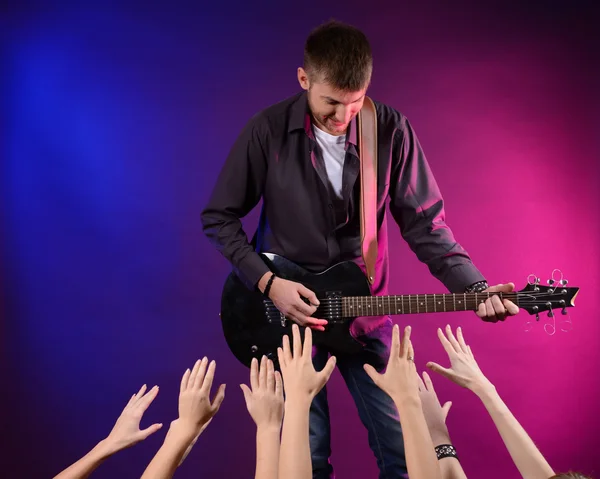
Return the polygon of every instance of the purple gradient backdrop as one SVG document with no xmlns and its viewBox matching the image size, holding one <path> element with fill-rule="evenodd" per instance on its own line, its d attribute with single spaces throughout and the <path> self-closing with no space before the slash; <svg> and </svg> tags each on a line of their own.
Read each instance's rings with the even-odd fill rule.
<svg viewBox="0 0 600 479">
<path fill-rule="evenodd" d="M 418 368 L 429 360 L 446 361 L 434 331 L 444 324 L 462 325 L 484 371 L 554 467 L 598 474 L 599 387 L 597 377 L 599 326 L 593 300 L 598 289 L 599 249 L 598 50 L 592 44 L 595 11 L 581 2 L 561 7 L 511 6 L 504 2 L 485 7 L 458 2 L 407 2 L 366 10 L 356 1 L 341 7 L 306 2 L 299 6 L 272 5 L 251 8 L 222 2 L 190 11 L 180 7 L 133 9 L 109 7 L 14 9 L 3 15 L 4 52 L 2 94 L 4 112 L 2 210 L 2 335 L 5 340 L 2 405 L 5 477 L 50 477 L 85 453 L 110 430 L 123 405 L 142 383 L 159 384 L 162 390 L 143 421 L 169 423 L 176 415 L 178 384 L 182 372 L 203 354 L 217 360 L 217 381 L 229 384 L 225 404 L 176 477 L 250 477 L 254 467 L 254 426 L 246 412 L 238 384 L 247 380 L 247 371 L 232 358 L 223 340 L 218 319 L 220 286 L 230 268 L 202 235 L 199 216 L 230 146 L 249 116 L 298 90 L 294 69 L 301 63 L 304 38 L 313 26 L 333 16 L 363 28 L 372 42 L 376 62 L 370 95 L 403 111 L 415 127 L 446 200 L 448 223 L 491 283 L 514 281 L 520 290 L 531 272 L 546 279 L 554 268 L 561 268 L 571 284 L 583 287 L 575 309 L 570 310 L 574 330 L 549 336 L 540 325 L 525 333 L 526 312 L 502 324 L 483 324 L 471 313 L 396 318 L 400 325 L 412 323 Z M 471 395 L 440 378 L 434 378 L 440 399 L 454 401 L 448 424 L 468 475 L 493 479 L 516 476 L 516 471 L 483 407 Z M 339 478 L 376 477 L 376 466 L 349 394 L 337 371 L 330 382 L 334 461 Z M 401 294 L 445 291 L 408 249 L 395 227 L 391 227 L 392 292 Z M 139 475 L 164 438 L 164 431 L 107 461 L 94 477 L 133 477 Z M 256 225 L 256 212 L 244 222 L 250 229 Z"/>
</svg>

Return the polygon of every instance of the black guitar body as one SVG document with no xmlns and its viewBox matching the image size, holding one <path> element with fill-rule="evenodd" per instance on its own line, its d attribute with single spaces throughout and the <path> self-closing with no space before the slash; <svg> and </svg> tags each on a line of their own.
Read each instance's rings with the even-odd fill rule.
<svg viewBox="0 0 600 479">
<path fill-rule="evenodd" d="M 277 368 L 277 348 L 281 346 L 283 336 L 287 334 L 291 338 L 292 321 L 284 319 L 273 303 L 257 291 L 250 291 L 233 271 L 228 277 L 223 288 L 221 304 L 221 318 L 225 339 L 231 351 L 240 362 L 249 367 L 253 357 L 260 359 L 264 355 L 273 360 Z M 270 254 L 261 254 L 263 259 L 278 277 L 301 283 L 316 294 L 321 304 L 313 316 L 329 321 L 324 332 L 312 330 L 313 344 L 323 346 L 335 354 L 345 353 L 350 354 L 359 352 L 363 346 L 351 336 L 348 329 L 353 318 L 341 318 L 341 298 L 345 296 L 371 296 L 370 288 L 366 278 L 358 265 L 352 262 L 340 263 L 319 274 L 313 274 L 281 256 Z"/>
</svg>

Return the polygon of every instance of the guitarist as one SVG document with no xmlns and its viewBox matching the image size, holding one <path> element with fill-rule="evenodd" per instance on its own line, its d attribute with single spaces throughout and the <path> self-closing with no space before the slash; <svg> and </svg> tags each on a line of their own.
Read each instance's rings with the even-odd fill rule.
<svg viewBox="0 0 600 479">
<path fill-rule="evenodd" d="M 267 108 L 251 118 L 233 145 L 202 216 L 204 232 L 221 253 L 231 262 L 238 275 L 249 288 L 256 288 L 268 296 L 285 316 L 302 326 L 323 330 L 327 321 L 312 316 L 319 302 L 314 293 L 300 284 L 276 277 L 257 252 L 271 252 L 282 256 L 313 272 L 319 272 L 341 261 L 354 260 L 364 269 L 361 251 L 359 157 L 356 117 L 363 104 L 372 73 L 372 53 L 367 37 L 356 28 L 332 20 L 310 32 L 305 45 L 303 66 L 297 69 L 298 82 L 304 91 Z M 377 195 L 378 258 L 372 291 L 374 295 L 387 294 L 389 264 L 388 257 L 386 203 L 405 240 L 418 257 L 451 292 L 513 291 L 513 283 L 490 288 L 463 248 L 458 244 L 446 223 L 442 197 L 413 129 L 406 117 L 390 107 L 376 101 L 378 138 Z M 353 397 L 383 478 L 405 478 L 406 471 L 402 434 L 396 410 L 391 399 L 372 382 L 363 369 L 365 362 L 380 370 L 387 364 L 393 323 L 389 317 L 357 318 L 352 324 L 352 334 L 366 345 L 362 353 L 350 357 L 337 356 L 337 365 Z M 310 414 L 310 443 L 314 478 L 334 477 L 330 462 L 330 425 L 326 388 L 313 401 Z M 475 313 L 484 320 L 497 321 L 518 312 L 517 306 L 494 295 Z M 262 197 L 263 203 L 258 229 L 250 243 L 240 220 L 254 208 Z M 315 348 L 313 360 L 316 369 L 321 370 L 328 358 L 328 351 Z"/>
</svg>

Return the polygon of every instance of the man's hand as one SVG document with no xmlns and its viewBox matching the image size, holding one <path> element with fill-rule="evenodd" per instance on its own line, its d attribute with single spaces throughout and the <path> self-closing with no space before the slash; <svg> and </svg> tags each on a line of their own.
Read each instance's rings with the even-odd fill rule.
<svg viewBox="0 0 600 479">
<path fill-rule="evenodd" d="M 299 283 L 276 277 L 273 281 L 269 293 L 269 297 L 273 302 L 279 311 L 287 318 L 302 326 L 312 328 L 316 330 L 324 331 L 324 326 L 328 324 L 326 320 L 311 317 L 315 312 L 320 303 L 314 292 Z M 258 287 L 263 292 L 272 273 L 268 272 L 259 280 Z M 311 304 L 306 303 L 302 298 L 306 298 Z"/>
<path fill-rule="evenodd" d="M 504 321 L 507 316 L 513 316 L 519 313 L 519 308 L 511 301 L 507 299 L 500 300 L 499 295 L 493 295 L 484 302 L 480 304 L 476 313 L 478 317 L 488 322 L 493 322 Z M 501 284 L 487 288 L 482 292 L 498 292 L 509 293 L 514 291 L 515 283 L 509 283 L 505 284 Z"/>
<path fill-rule="evenodd" d="M 198 360 L 194 366 L 193 370 L 187 369 L 182 378 L 180 387 L 178 424 L 189 432 L 194 437 L 199 435 L 218 411 L 224 398 L 225 392 L 225 385 L 223 384 L 219 387 L 215 396 L 212 402 L 210 400 L 210 393 L 216 367 L 216 363 L 213 359 L 208 366 L 208 360 L 205 356 L 202 361 Z"/>
<path fill-rule="evenodd" d="M 305 329 L 304 345 L 302 343 L 299 328 L 296 324 L 292 325 L 293 345 L 293 351 L 290 345 L 289 337 L 287 335 L 283 337 L 283 343 L 282 348 L 278 348 L 278 357 L 284 382 L 285 391 L 287 395 L 287 401 L 291 398 L 311 401 L 321 389 L 322 389 L 329 379 L 335 367 L 336 359 L 334 356 L 330 357 L 322 371 L 319 372 L 315 371 L 312 361 L 312 333 L 310 328 Z"/>
<path fill-rule="evenodd" d="M 103 443 L 106 448 L 108 453 L 112 454 L 126 448 L 130 447 L 143 440 L 161 428 L 163 424 L 154 424 L 144 430 L 140 430 L 140 422 L 144 413 L 157 395 L 159 390 L 158 386 L 154 386 L 149 392 L 145 394 L 146 388 L 144 384 L 137 393 L 133 395 L 117 420 L 113 428 Z"/>
<path fill-rule="evenodd" d="M 407 399 L 419 400 L 418 391 L 418 376 L 414 362 L 414 350 L 410 339 L 411 327 L 407 326 L 404 330 L 404 334 L 401 343 L 400 338 L 399 328 L 396 323 L 393 328 L 392 342 L 390 355 L 385 373 L 383 374 L 378 373 L 371 365 L 365 364 L 364 369 L 374 383 L 391 397 L 397 405 Z"/>
<path fill-rule="evenodd" d="M 251 389 L 245 384 L 240 385 L 243 392 L 248 411 L 258 428 L 265 427 L 265 428 L 272 427 L 279 429 L 282 421 L 284 408 L 284 402 L 282 380 L 281 376 L 279 372 L 274 371 L 274 366 L 272 361 L 263 356 L 259 367 L 257 358 L 253 358 L 251 365 L 250 379 Z"/>
<path fill-rule="evenodd" d="M 423 411 L 431 438 L 435 446 L 449 442 L 449 435 L 446 423 L 446 419 L 452 403 L 448 402 L 441 406 L 430 377 L 427 372 L 423 372 L 423 379 L 417 374 L 419 385 L 419 394 L 421 401 Z"/>
<path fill-rule="evenodd" d="M 438 373 L 459 385 L 473 391 L 492 386 L 480 369 L 469 346 L 465 343 L 461 328 L 457 328 L 457 337 L 455 337 L 450 326 L 446 325 L 446 337 L 440 328 L 438 328 L 438 336 L 442 344 L 448 355 L 451 365 L 449 369 L 443 367 L 436 363 L 432 362 L 427 363 L 427 367 L 433 371 Z"/>
</svg>

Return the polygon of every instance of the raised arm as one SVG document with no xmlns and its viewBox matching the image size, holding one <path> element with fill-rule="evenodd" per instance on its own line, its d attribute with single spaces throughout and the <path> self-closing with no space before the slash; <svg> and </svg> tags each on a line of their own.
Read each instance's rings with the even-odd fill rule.
<svg viewBox="0 0 600 479">
<path fill-rule="evenodd" d="M 312 401 L 316 395 L 326 384 L 334 370 L 336 361 L 335 357 L 330 357 L 323 370 L 319 372 L 315 371 L 312 361 L 312 333 L 310 328 L 305 328 L 304 345 L 302 343 L 298 326 L 292 325 L 293 347 L 291 347 L 288 336 L 284 336 L 282 348 L 278 348 L 278 357 L 282 373 L 286 395 L 279 469 L 279 477 L 287 479 L 312 479 L 312 467 L 309 442 L 309 412 Z"/>
<path fill-rule="evenodd" d="M 199 435 L 203 432 L 219 409 L 224 398 L 225 390 L 225 385 L 220 385 L 212 402 L 209 397 L 216 367 L 215 361 L 208 362 L 206 357 L 202 361 L 198 360 L 191 371 L 187 369 L 182 378 L 179 399 L 179 418 L 173 421 L 163 444 L 142 475 L 142 479 L 170 479 L 177 468 L 183 461 L 195 443 Z"/>
<path fill-rule="evenodd" d="M 163 424 L 154 424 L 142 431 L 139 426 L 144 413 L 157 395 L 159 390 L 156 386 L 146 393 L 146 385 L 143 385 L 137 393 L 133 395 L 123 410 L 107 438 L 101 441 L 86 455 L 56 476 L 53 479 L 86 479 L 101 464 L 115 453 L 132 446 L 143 440 L 161 428 Z"/>
<path fill-rule="evenodd" d="M 437 454 L 439 453 L 438 459 L 443 479 L 467 479 L 453 446 L 448 429 L 446 425 L 446 419 L 452 403 L 447 401 L 442 407 L 439 400 L 430 377 L 425 371 L 422 380 L 419 375 L 419 393 L 421 400 L 423 412 L 431 438 Z"/>
<path fill-rule="evenodd" d="M 495 424 L 516 466 L 524 479 L 547 479 L 555 474 L 546 460 L 498 394 L 495 387 L 481 371 L 470 348 L 465 342 L 461 328 L 457 328 L 457 334 L 455 338 L 450 326 L 446 326 L 446 335 L 438 328 L 438 336 L 450 359 L 450 368 L 445 368 L 433 362 L 426 364 L 430 369 L 449 379 L 455 383 L 472 391 L 481 399 Z"/>
<path fill-rule="evenodd" d="M 256 464 L 255 479 L 277 479 L 278 475 L 280 446 L 280 434 L 284 408 L 283 387 L 280 373 L 275 371 L 272 361 L 263 356 L 259 367 L 258 361 L 254 358 L 251 363 L 250 376 L 250 388 L 244 384 L 240 385 L 243 392 L 248 411 L 257 426 L 256 443 Z"/>
<path fill-rule="evenodd" d="M 414 351 L 410 338 L 411 327 L 406 326 L 401 344 L 398 325 L 393 326 L 392 343 L 390 357 L 384 374 L 379 373 L 371 366 L 365 363 L 364 368 L 375 384 L 390 396 L 396 405 L 399 413 L 403 434 L 406 461 L 409 477 L 413 479 L 441 479 L 441 473 L 430 434 L 423 413 L 418 387 L 418 376 L 414 362 Z"/>
</svg>

